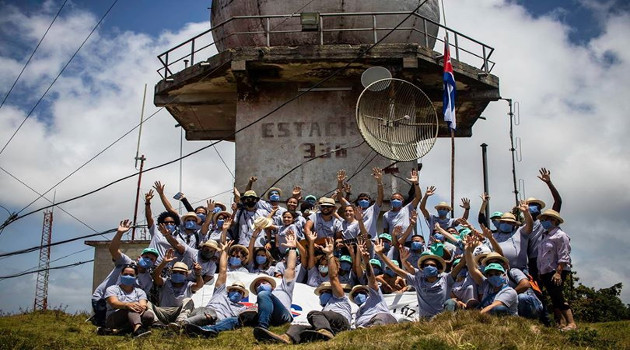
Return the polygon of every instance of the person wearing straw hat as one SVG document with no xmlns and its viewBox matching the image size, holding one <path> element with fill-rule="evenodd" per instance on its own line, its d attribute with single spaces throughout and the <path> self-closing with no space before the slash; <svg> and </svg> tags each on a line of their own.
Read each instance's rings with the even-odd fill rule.
<svg viewBox="0 0 630 350">
<path fill-rule="evenodd" d="M 324 282 L 329 282 L 329 265 L 328 260 L 325 255 L 315 256 L 315 242 L 317 239 L 317 233 L 309 230 L 306 235 L 308 242 L 307 267 L 307 279 L 306 284 L 312 287 L 316 287 L 320 285 Z"/>
<path fill-rule="evenodd" d="M 128 256 L 120 251 L 121 240 L 124 233 L 128 232 L 131 227 L 131 220 L 124 220 L 119 223 L 118 228 L 108 247 L 115 266 L 105 279 L 101 282 L 93 292 L 91 301 L 94 313 L 90 320 L 95 326 L 104 326 L 106 318 L 106 312 L 107 308 L 106 301 L 104 294 L 107 288 L 118 283 L 123 266 L 131 264 L 137 264 L 135 286 L 140 288 L 148 295 L 153 285 L 153 279 L 150 271 L 159 257 L 159 252 L 153 248 L 145 248 L 135 262 Z"/>
<path fill-rule="evenodd" d="M 183 230 L 180 230 L 180 234 L 181 238 L 189 247 L 196 248 L 199 241 L 200 241 L 199 235 L 201 221 L 197 214 L 193 212 L 189 212 L 181 217 L 183 228 Z"/>
<path fill-rule="evenodd" d="M 231 217 L 231 213 L 227 211 L 220 211 L 213 214 L 211 221 L 212 221 L 212 229 L 207 236 L 209 240 L 210 239 L 220 242 L 222 239 L 224 230 L 226 235 L 225 238 L 227 240 L 234 240 L 238 237 L 233 237 L 230 227 L 225 228 L 224 225 Z"/>
<path fill-rule="evenodd" d="M 265 333 L 269 326 L 278 326 L 292 321 L 291 306 L 293 298 L 293 292 L 296 282 L 297 242 L 295 234 L 291 233 L 286 238 L 284 245 L 288 250 L 287 261 L 287 265 L 283 275 L 281 284 L 276 289 L 276 280 L 267 276 L 261 276 L 255 279 L 250 285 L 250 291 L 257 295 L 258 315 L 256 326 L 253 331 L 254 337 L 258 338 L 259 334 Z"/>
<path fill-rule="evenodd" d="M 570 273 L 571 261 L 570 252 L 571 254 L 570 237 L 559 227 L 564 221 L 558 212 L 552 209 L 547 209 L 539 217 L 542 226 L 545 230 L 542 235 L 538 251 L 538 257 L 537 261 L 540 278 L 545 289 L 551 298 L 554 311 L 563 331 L 573 330 L 577 328 L 573 318 L 573 314 L 569 305 L 565 300 L 563 294 L 563 288 L 564 282 Z"/>
<path fill-rule="evenodd" d="M 243 263 L 250 273 L 263 274 L 270 276 L 274 276 L 275 271 L 275 267 L 271 266 L 273 259 L 269 251 L 264 247 L 260 247 L 254 248 L 254 243 L 262 229 L 265 229 L 271 225 L 271 218 L 258 218 L 264 220 L 264 222 L 258 225 L 254 232 L 248 248 L 248 259 Z"/>
<path fill-rule="evenodd" d="M 392 263 L 392 261 L 384 254 L 383 243 L 379 240 L 374 247 L 375 252 L 386 265 L 401 277 L 406 278 L 407 285 L 415 287 L 418 300 L 418 313 L 420 318 L 430 318 L 444 311 L 444 304 L 449 299 L 451 287 L 454 283 L 454 278 L 458 273 L 443 273 L 446 267 L 446 263 L 440 256 L 434 255 L 429 252 L 423 253 L 417 263 L 418 270 L 406 261 L 406 252 L 401 251 L 401 256 L 405 269 L 402 269 Z M 412 274 L 408 271 L 416 271 Z"/>
<path fill-rule="evenodd" d="M 309 325 L 291 325 L 287 330 L 285 334 L 277 334 L 262 328 L 257 328 L 256 339 L 265 342 L 271 342 L 287 344 L 295 344 L 308 341 L 329 340 L 342 331 L 349 330 L 352 317 L 351 312 L 351 306 L 344 292 L 344 287 L 340 282 L 338 278 L 338 268 L 336 260 L 333 254 L 333 238 L 327 238 L 324 246 L 322 249 L 328 262 L 330 277 L 330 282 L 323 283 L 316 288 L 314 292 L 319 296 L 320 304 L 323 307 L 322 311 L 310 311 L 307 316 Z"/>
<path fill-rule="evenodd" d="M 370 237 L 376 237 L 378 231 L 377 226 L 378 216 L 383 205 L 384 194 L 382 178 L 382 170 L 379 168 L 372 168 L 372 175 L 376 181 L 377 185 L 377 199 L 373 201 L 368 193 L 360 193 L 354 202 L 354 206 L 360 210 L 362 215 L 362 220 Z M 345 170 L 340 170 L 338 173 L 338 188 L 341 188 L 339 183 L 341 180 L 341 186 L 343 186 L 343 182 L 346 178 Z M 352 204 L 347 199 L 340 195 L 340 200 L 343 205 L 348 206 Z"/>
<path fill-rule="evenodd" d="M 426 189 L 425 195 L 420 203 L 420 210 L 427 221 L 430 228 L 434 227 L 436 223 L 440 225 L 445 230 L 456 225 L 456 219 L 447 216 L 454 210 L 447 202 L 440 202 L 435 207 L 438 215 L 431 215 L 426 208 L 426 203 L 429 197 L 434 195 L 436 190 L 435 186 L 431 186 Z M 460 207 L 464 208 L 464 212 L 462 216 L 466 221 L 468 219 L 470 207 L 470 200 L 467 198 L 461 198 L 462 203 Z"/>
<path fill-rule="evenodd" d="M 214 218 L 215 214 L 221 212 L 225 212 L 225 205 L 221 203 L 209 199 L 206 203 L 206 207 L 199 207 L 196 209 L 204 208 L 204 212 L 208 213 L 207 216 L 203 216 L 203 214 L 200 214 L 198 210 L 195 211 L 202 222 L 201 227 L 199 233 L 199 246 L 205 242 L 210 239 L 218 240 L 218 238 L 211 238 L 213 232 L 218 231 L 214 236 L 220 236 L 221 231 L 222 227 L 216 225 Z"/>
<path fill-rule="evenodd" d="M 249 272 L 247 268 L 246 269 L 246 264 L 249 258 L 249 250 L 243 245 L 238 244 L 236 245 L 232 245 L 229 250 L 228 268 L 228 272 L 233 272 L 237 271 L 242 272 Z"/>
<path fill-rule="evenodd" d="M 377 282 L 376 277 L 371 264 L 367 264 L 365 273 L 367 277 L 367 285 L 360 285 L 354 286 L 352 290 L 349 294 L 349 299 L 353 301 L 359 308 L 355 315 L 355 324 L 356 328 L 366 328 L 372 326 L 391 324 L 397 323 L 396 319 L 391 313 Z M 362 259 L 366 261 L 370 259 L 370 253 L 364 240 L 357 247 L 361 255 Z"/>
<path fill-rule="evenodd" d="M 192 266 L 196 263 L 200 264 L 202 268 L 201 275 L 205 284 L 212 279 L 216 270 L 215 254 L 217 249 L 217 242 L 213 240 L 206 241 L 199 249 L 193 248 L 181 242 L 171 235 L 169 233 L 164 224 L 159 224 L 159 231 L 169 243 L 174 250 L 178 253 L 181 258 L 179 260 L 183 262 L 188 266 Z M 196 281 L 196 276 L 190 273 L 187 278 L 191 281 Z"/>
<path fill-rule="evenodd" d="M 258 203 L 258 207 L 266 210 L 271 213 L 275 209 L 275 213 L 272 217 L 274 223 L 279 224 L 282 220 L 282 214 L 288 210 L 280 205 L 282 194 L 282 190 L 277 187 L 271 187 L 266 193 L 267 200 L 260 199 Z"/>
<path fill-rule="evenodd" d="M 260 217 L 265 217 L 270 213 L 268 210 L 258 207 L 258 203 L 260 199 L 254 190 L 248 190 L 241 196 L 237 189 L 234 188 L 235 203 L 240 201 L 240 206 L 236 211 L 232 231 L 234 235 L 238 236 L 238 244 L 248 247 L 254 228 L 254 221 Z M 263 246 L 262 242 L 256 242 L 256 246 Z"/>
<path fill-rule="evenodd" d="M 407 205 L 403 206 L 404 196 L 400 193 L 393 193 L 390 198 L 391 209 L 383 214 L 383 232 L 391 234 L 396 226 L 402 226 L 403 232 L 409 225 L 409 219 L 412 213 L 417 207 L 420 202 L 422 196 L 420 187 L 419 186 L 419 181 L 417 169 L 412 169 L 410 177 L 406 180 L 410 181 L 414 189 L 414 197 Z M 373 235 L 372 239 L 376 240 L 377 237 Z"/>
<path fill-rule="evenodd" d="M 316 232 L 318 241 L 329 237 L 334 238 L 338 237 L 343 229 L 342 226 L 341 221 L 334 216 L 335 209 L 336 207 L 334 198 L 322 197 L 319 200 L 319 212 L 311 212 L 304 227 L 304 232 L 305 236 L 309 236 L 311 232 Z"/>
<path fill-rule="evenodd" d="M 184 329 L 188 335 L 200 335 L 208 337 L 212 337 L 217 335 L 219 330 L 228 329 L 233 329 L 238 323 L 238 316 L 246 307 L 241 301 L 249 296 L 249 292 L 241 281 L 235 281 L 231 285 L 227 285 L 228 252 L 232 244 L 232 240 L 225 243 L 218 242 L 218 250 L 220 254 L 218 275 L 216 280 L 212 297 L 205 307 L 196 308 L 187 319 L 183 321 Z M 203 328 L 201 327 L 214 324 L 216 322 L 216 328 Z"/>
<path fill-rule="evenodd" d="M 525 219 L 524 225 L 519 227 L 519 223 L 514 215 L 508 212 L 503 214 L 499 222 L 499 230 L 492 235 L 498 243 L 502 250 L 501 254 L 508 259 L 511 267 L 515 267 L 522 270 L 527 270 L 528 264 L 528 258 L 527 249 L 529 236 L 531 232 L 533 224 L 533 220 L 526 201 L 521 201 L 518 207 Z"/>
</svg>

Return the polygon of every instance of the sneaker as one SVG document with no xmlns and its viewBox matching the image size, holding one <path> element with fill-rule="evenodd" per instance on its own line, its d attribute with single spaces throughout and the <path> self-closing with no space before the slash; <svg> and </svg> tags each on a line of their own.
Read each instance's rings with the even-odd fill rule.
<svg viewBox="0 0 630 350">
<path fill-rule="evenodd" d="M 304 342 L 327 341 L 333 338 L 334 336 L 330 331 L 323 329 L 319 329 L 321 330 L 306 330 L 302 332 L 301 332 L 300 336 L 302 341 Z"/>
<path fill-rule="evenodd" d="M 281 343 L 286 344 L 293 344 L 293 340 L 286 334 L 279 335 L 272 332 L 267 329 L 259 327 L 254 327 L 253 334 L 256 339 L 261 342 Z"/>
<path fill-rule="evenodd" d="M 178 333 L 182 330 L 182 326 L 181 322 L 170 322 L 167 327 L 172 331 Z"/>
<path fill-rule="evenodd" d="M 151 334 L 151 331 L 145 328 L 141 327 L 132 333 L 133 337 L 136 338 L 146 336 Z"/>
<path fill-rule="evenodd" d="M 187 335 L 192 336 L 202 336 L 208 338 L 213 338 L 217 336 L 218 336 L 218 332 L 214 330 L 209 329 L 205 329 L 196 325 L 190 324 L 188 324 L 188 323 L 184 325 L 184 329 Z"/>
</svg>

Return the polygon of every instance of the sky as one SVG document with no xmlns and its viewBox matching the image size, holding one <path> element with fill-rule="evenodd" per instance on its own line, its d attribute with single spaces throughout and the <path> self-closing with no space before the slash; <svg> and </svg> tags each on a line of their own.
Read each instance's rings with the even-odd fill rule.
<svg viewBox="0 0 630 350">
<path fill-rule="evenodd" d="M 573 266 L 586 285 L 602 288 L 630 280 L 630 271 L 618 257 L 627 256 L 630 201 L 626 195 L 630 190 L 626 175 L 630 169 L 627 135 L 630 124 L 623 111 L 630 111 L 630 42 L 624 39 L 630 31 L 630 8 L 626 2 L 577 0 L 553 1 L 445 0 L 447 25 L 495 48 L 493 73 L 500 78 L 501 96 L 519 101 L 520 123 L 514 129 L 521 142 L 522 161 L 516 163 L 517 178 L 524 180 L 523 195 L 543 199 L 550 208 L 553 200 L 544 183 L 536 178 L 540 167 L 550 168 L 553 181 L 563 198 L 564 230 L 571 236 Z M 144 85 L 148 84 L 145 118 L 159 110 L 151 104 L 153 87 L 158 80 L 158 54 L 209 28 L 209 1 L 119 1 L 50 90 L 48 94 L 0 156 L 0 222 L 39 197 L 25 185 L 43 193 L 139 123 Z M 112 2 L 108 1 L 69 1 L 0 111 L 0 147 L 4 145 Z M 483 187 L 479 144 L 487 143 L 492 210 L 506 210 L 513 205 L 508 129 L 507 102 L 499 101 L 491 103 L 473 129 L 473 137 L 457 140 L 456 197 L 472 198 L 472 214 L 477 212 Z M 0 98 L 4 97 L 63 1 L 26 1 L 0 1 Z M 114 228 L 121 219 L 132 217 L 137 178 L 131 178 L 92 195 L 62 205 L 54 211 L 53 242 Z M 183 161 L 182 191 L 194 202 L 210 197 L 228 203 L 233 179 L 217 155 L 221 154 L 230 170 L 234 171 L 234 144 L 222 143 Z M 135 172 L 134 161 L 138 134 L 135 130 L 55 188 L 57 201 L 74 197 Z M 92 263 L 50 272 L 49 305 L 73 312 L 90 309 Z M 139 151 L 147 156 L 147 168 L 179 157 L 180 132 L 171 116 L 161 110 L 145 123 Z M 448 198 L 450 142 L 440 138 L 431 152 L 422 159 L 421 186 L 436 185 L 439 193 L 429 200 L 429 206 Z M 0 235 L 0 253 L 39 245 L 43 215 L 40 211 L 8 226 Z M 35 273 L 23 277 L 0 280 L 0 311 L 7 313 L 32 308 L 35 291 Z M 79 241 L 52 248 L 51 267 L 93 259 L 93 249 Z M 156 180 L 164 181 L 170 197 L 178 191 L 179 162 L 145 174 L 141 188 L 145 193 Z M 39 258 L 36 252 L 0 259 L 0 277 L 37 267 Z M 204 141 L 183 142 L 184 154 L 209 144 Z M 39 199 L 21 214 L 45 206 L 49 202 Z M 630 286 L 625 284 L 621 299 L 630 303 Z M 53 190 L 46 197 L 53 201 Z"/>
</svg>

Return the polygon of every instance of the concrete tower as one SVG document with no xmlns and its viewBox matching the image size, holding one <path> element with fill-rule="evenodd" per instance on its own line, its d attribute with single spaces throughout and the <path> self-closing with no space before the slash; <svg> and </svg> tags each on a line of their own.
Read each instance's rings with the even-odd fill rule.
<svg viewBox="0 0 630 350">
<path fill-rule="evenodd" d="M 213 0 L 211 15 L 212 28 L 158 56 L 164 65 L 160 72 L 164 78 L 155 86 L 154 102 L 158 106 L 164 106 L 185 129 L 187 140 L 228 140 L 236 143 L 236 184 L 242 187 L 253 174 L 259 177 L 256 188 L 260 194 L 281 176 L 302 162 L 314 159 L 293 171 L 276 185 L 287 193 L 295 185 L 301 185 L 307 194 L 323 195 L 335 188 L 335 171 L 344 168 L 350 174 L 371 160 L 352 181 L 353 192 L 377 192 L 369 173 L 372 167 L 387 167 L 392 161 L 376 155 L 367 145 L 331 152 L 336 149 L 358 145 L 362 140 L 355 121 L 356 102 L 362 90 L 361 75 L 368 67 L 381 66 L 387 68 L 394 77 L 410 81 L 422 89 L 434 103 L 436 110 L 442 111 L 442 40 L 437 34 L 449 33 L 458 92 L 457 108 L 458 120 L 457 137 L 470 137 L 472 126 L 489 102 L 499 98 L 498 78 L 489 74 L 493 64 L 489 59 L 493 48 L 440 25 L 438 0 L 428 0 L 417 12 L 413 12 L 422 1 L 414 0 L 347 0 L 292 1 L 280 0 Z M 235 133 L 358 57 L 362 57 L 325 83 L 244 130 Z M 407 192 L 408 187 L 393 177 L 385 177 L 386 198 L 394 191 Z M 407 18 L 401 26 L 366 54 L 361 53 Z M 398 163 L 401 177 L 406 176 L 415 163 Z M 440 121 L 439 137 L 449 136 L 446 124 Z M 216 48 L 218 53 L 209 54 L 208 48 Z M 209 46 L 201 44 L 205 39 Z"/>
</svg>

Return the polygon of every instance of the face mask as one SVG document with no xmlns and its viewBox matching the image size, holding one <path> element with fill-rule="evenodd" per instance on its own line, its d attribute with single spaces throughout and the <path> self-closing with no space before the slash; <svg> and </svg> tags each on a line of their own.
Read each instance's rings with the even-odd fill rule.
<svg viewBox="0 0 630 350">
<path fill-rule="evenodd" d="M 270 201 L 275 202 L 281 201 L 280 200 L 280 196 L 276 194 L 274 194 L 269 197 Z"/>
<path fill-rule="evenodd" d="M 169 231 L 167 232 L 173 233 L 176 227 L 174 224 L 168 224 L 167 223 L 166 228 Z"/>
<path fill-rule="evenodd" d="M 269 292 L 273 291 L 272 290 L 272 288 L 270 284 L 265 283 L 261 283 L 257 288 L 257 293 L 260 293 L 264 291 Z"/>
<path fill-rule="evenodd" d="M 369 207 L 370 202 L 367 200 L 362 199 L 357 202 L 359 206 L 360 207 L 364 209 Z"/>
<path fill-rule="evenodd" d="M 510 223 L 500 222 L 499 225 L 499 230 L 504 233 L 508 233 L 512 232 L 513 228 L 513 227 Z"/>
<path fill-rule="evenodd" d="M 445 238 L 444 235 L 440 234 L 441 233 L 436 233 L 434 236 L 435 240 L 438 241 L 443 242 Z"/>
<path fill-rule="evenodd" d="M 205 222 L 206 218 L 206 215 L 204 214 L 197 214 L 197 217 L 202 221 L 200 222 Z"/>
<path fill-rule="evenodd" d="M 398 208 L 402 207 L 402 201 L 397 199 L 393 199 L 392 201 L 391 199 L 391 204 L 393 208 Z"/>
<path fill-rule="evenodd" d="M 388 276 L 393 277 L 397 274 L 392 270 L 390 269 L 386 269 L 385 272 Z"/>
<path fill-rule="evenodd" d="M 382 272 L 380 268 L 376 267 L 373 266 L 373 270 L 375 275 L 379 275 L 383 273 Z"/>
<path fill-rule="evenodd" d="M 238 303 L 242 298 L 241 293 L 233 290 L 233 291 L 228 292 L 228 297 L 230 301 L 234 303 Z"/>
<path fill-rule="evenodd" d="M 351 263 L 345 262 L 341 262 L 340 265 L 340 269 L 343 271 L 348 271 L 350 270 L 352 266 Z"/>
<path fill-rule="evenodd" d="M 218 219 L 217 222 L 217 227 L 221 229 L 222 229 L 223 225 L 225 221 L 226 220 L 220 219 Z"/>
<path fill-rule="evenodd" d="M 196 225 L 196 222 L 192 221 L 186 221 L 185 224 L 185 228 L 187 229 L 191 229 L 189 230 L 195 229 Z"/>
<path fill-rule="evenodd" d="M 367 297 L 365 294 L 361 293 L 358 293 L 354 298 L 355 303 L 360 306 L 361 305 L 366 302 Z"/>
<path fill-rule="evenodd" d="M 209 260 L 214 256 L 214 252 L 212 251 L 202 251 L 204 250 L 200 251 L 200 256 L 205 260 Z"/>
<path fill-rule="evenodd" d="M 229 260 L 229 264 L 233 266 L 240 266 L 241 264 L 242 263 L 240 258 L 236 257 L 231 257 L 227 260 Z"/>
<path fill-rule="evenodd" d="M 384 251 L 387 252 L 390 250 L 391 246 L 391 244 L 386 242 L 382 245 L 384 246 Z"/>
<path fill-rule="evenodd" d="M 332 297 L 332 293 L 321 293 L 319 297 L 320 303 L 321 306 L 325 306 L 331 298 Z"/>
<path fill-rule="evenodd" d="M 437 267 L 428 265 L 423 268 L 423 272 L 426 277 L 435 277 L 438 275 L 438 271 Z"/>
<path fill-rule="evenodd" d="M 545 230 L 548 230 L 553 227 L 553 225 L 551 221 L 547 220 L 542 220 L 544 221 L 540 221 L 540 222 L 542 226 Z"/>
<path fill-rule="evenodd" d="M 213 209 L 213 213 L 215 214 L 221 211 L 221 207 L 216 207 Z"/>
<path fill-rule="evenodd" d="M 316 202 L 314 199 L 308 199 L 305 201 L 313 206 L 317 203 Z"/>
<path fill-rule="evenodd" d="M 318 269 L 320 272 L 320 273 L 324 274 L 328 273 L 328 269 L 329 270 L 327 265 L 320 265 L 318 268 Z"/>
<path fill-rule="evenodd" d="M 423 248 L 423 244 L 420 242 L 412 242 L 410 247 L 412 251 L 421 251 Z"/>
<path fill-rule="evenodd" d="M 491 220 L 493 225 L 494 225 L 494 227 L 498 229 L 499 225 L 499 221 L 497 220 Z"/>
<path fill-rule="evenodd" d="M 146 257 L 142 257 L 138 262 L 138 265 L 143 268 L 146 269 L 151 268 L 149 267 L 153 266 L 153 262 L 150 258 Z"/>
<path fill-rule="evenodd" d="M 121 285 L 122 284 L 126 286 L 130 286 L 134 285 L 136 281 L 136 277 L 135 276 L 123 275 L 120 278 Z"/>
<path fill-rule="evenodd" d="M 181 283 L 185 282 L 186 278 L 186 276 L 182 274 L 178 273 L 173 273 L 171 276 L 171 281 L 174 283 Z"/>
<path fill-rule="evenodd" d="M 256 256 L 256 263 L 260 265 L 264 264 L 265 262 L 266 264 L 267 258 L 266 256 L 265 256 Z"/>
<path fill-rule="evenodd" d="M 540 210 L 538 206 L 536 205 L 529 205 L 529 211 L 532 216 L 538 216 L 536 215 L 540 214 Z"/>
<path fill-rule="evenodd" d="M 448 215 L 449 211 L 450 210 L 444 209 L 439 209 L 437 210 L 439 217 L 444 217 Z"/>
<path fill-rule="evenodd" d="M 245 206 L 249 208 L 254 207 L 256 205 L 256 201 L 254 200 L 248 200 L 244 201 Z"/>
<path fill-rule="evenodd" d="M 502 276 L 498 276 L 494 275 L 496 276 L 491 276 L 487 278 L 488 282 L 494 287 L 498 287 L 502 286 L 505 282 L 505 280 Z"/>
</svg>

